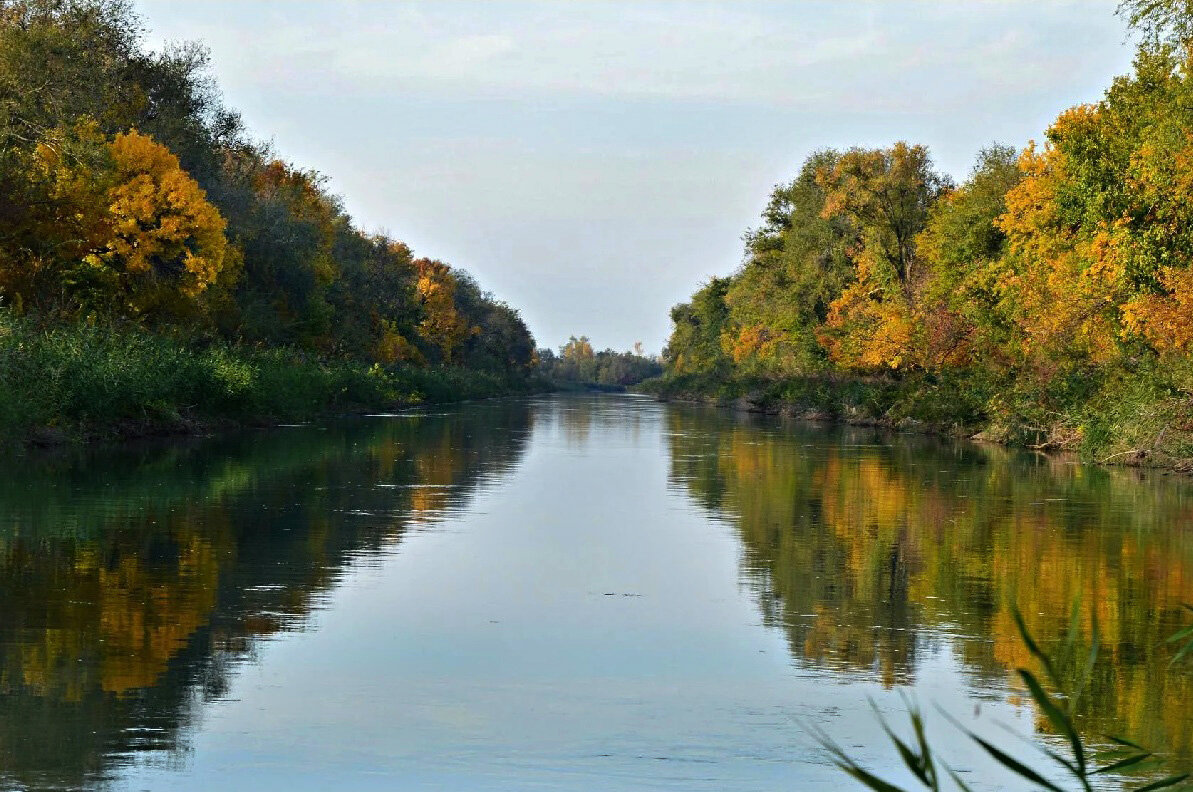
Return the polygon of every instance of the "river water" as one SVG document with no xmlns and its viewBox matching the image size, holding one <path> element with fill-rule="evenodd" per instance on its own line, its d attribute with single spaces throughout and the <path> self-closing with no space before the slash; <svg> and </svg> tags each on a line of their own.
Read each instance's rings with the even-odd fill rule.
<svg viewBox="0 0 1193 792">
<path fill-rule="evenodd" d="M 976 790 L 1014 788 L 938 711 L 1042 763 L 1008 731 L 1056 745 L 1010 670 L 1029 661 L 1010 616 L 1016 604 L 1046 646 L 1062 633 L 1077 602 L 1083 646 L 1099 621 L 1100 662 L 1079 710 L 1087 734 L 1128 734 L 1186 768 L 1193 753 L 1193 669 L 1171 668 L 1164 638 L 1184 624 L 1180 604 L 1193 601 L 1193 487 L 1177 477 L 1084 467 L 1063 459 L 853 428 L 826 428 L 625 396 L 560 396 L 272 429 L 166 446 L 11 460 L 0 475 L 0 789 L 235 790 L 755 790 L 852 788 L 808 734 L 817 728 L 894 781 L 907 779 L 868 702 L 903 729 L 906 697 L 924 707 L 934 745 Z"/>
</svg>

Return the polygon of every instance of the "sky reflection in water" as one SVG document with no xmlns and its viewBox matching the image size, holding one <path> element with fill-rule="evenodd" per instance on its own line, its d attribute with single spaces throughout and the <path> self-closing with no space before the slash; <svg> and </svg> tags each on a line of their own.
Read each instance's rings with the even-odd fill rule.
<svg viewBox="0 0 1193 792">
<path fill-rule="evenodd" d="M 275 430 L 157 450 L 24 461 L 5 472 L 0 498 L 0 785 L 39 789 L 675 789 L 746 790 L 843 788 L 843 779 L 811 745 L 803 725 L 815 723 L 874 764 L 901 778 L 866 701 L 897 713 L 900 685 L 1006 741 L 998 722 L 1026 734 L 1041 726 L 1006 670 L 1025 659 L 1009 621 L 1009 603 L 1019 602 L 1043 636 L 1057 635 L 1073 598 L 1099 610 L 1104 660 L 1083 717 L 1093 733 L 1128 733 L 1189 760 L 1189 674 L 1168 673 L 1159 643 L 1179 622 L 1178 603 L 1193 600 L 1192 492 L 1185 481 L 1084 467 L 1025 454 L 847 429 L 822 429 L 625 397 L 561 397 Z M 980 789 L 1002 788 L 994 770 L 946 728 L 936 731 L 945 751 Z"/>
</svg>

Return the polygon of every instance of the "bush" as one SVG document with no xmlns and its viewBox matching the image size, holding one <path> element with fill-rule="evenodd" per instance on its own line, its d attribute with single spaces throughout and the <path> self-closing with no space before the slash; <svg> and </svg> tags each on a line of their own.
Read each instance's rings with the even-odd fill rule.
<svg viewBox="0 0 1193 792">
<path fill-rule="evenodd" d="M 0 310 L 0 434 L 11 439 L 26 437 L 35 430 L 53 428 L 72 434 L 150 432 L 182 428 L 198 420 L 251 421 L 269 419 L 305 419 L 330 410 L 378 408 L 489 397 L 526 391 L 536 384 L 527 380 L 467 370 L 369 366 L 353 361 L 322 361 L 295 349 L 254 350 L 225 344 L 203 346 L 129 326 L 77 324 L 44 328 Z"/>
</svg>

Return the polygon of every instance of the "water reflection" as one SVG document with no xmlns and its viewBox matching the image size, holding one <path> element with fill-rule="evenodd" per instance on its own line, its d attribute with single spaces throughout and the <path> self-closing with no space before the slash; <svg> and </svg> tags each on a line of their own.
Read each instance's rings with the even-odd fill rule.
<svg viewBox="0 0 1193 792">
<path fill-rule="evenodd" d="M 463 407 L 445 414 L 353 421 L 339 426 L 280 429 L 227 440 L 82 459 L 55 457 L 20 461 L 0 481 L 0 787 L 73 788 L 99 784 L 145 751 L 177 752 L 184 747 L 202 702 L 225 695 L 233 667 L 252 656 L 262 638 L 302 628 L 331 587 L 353 566 L 374 562 L 410 531 L 462 506 L 476 489 L 499 479 L 518 462 L 533 429 L 531 407 L 520 402 Z"/>
<path fill-rule="evenodd" d="M 851 429 L 820 429 L 630 398 L 576 396 L 251 433 L 238 438 L 76 459 L 46 457 L 8 466 L 0 487 L 0 788 L 365 789 L 573 790 L 839 788 L 840 774 L 809 749 L 800 723 L 815 722 L 888 772 L 896 762 L 864 702 L 875 693 L 881 707 L 902 706 L 882 689 L 909 683 L 964 717 L 980 702 L 984 718 L 1030 729 L 1033 713 L 1007 669 L 1027 661 L 1008 615 L 1017 602 L 1043 637 L 1058 635 L 1074 598 L 1101 621 L 1102 662 L 1082 714 L 1090 734 L 1125 733 L 1190 760 L 1193 673 L 1169 670 L 1162 639 L 1180 623 L 1179 603 L 1193 600 L 1193 492 L 1188 481 L 1076 466 L 1061 460 Z M 975 758 L 963 756 L 976 790 L 1008 788 Z M 954 758 L 965 744 L 947 732 L 937 735 Z"/>
<path fill-rule="evenodd" d="M 915 437 L 886 437 L 861 429 L 819 430 L 699 409 L 675 408 L 666 415 L 671 452 L 671 482 L 711 512 L 733 520 L 744 543 L 744 575 L 768 623 L 783 628 L 796 663 L 879 680 L 885 686 L 913 684 L 921 672 L 921 652 L 946 641 L 961 658 L 974 690 L 1025 700 L 1007 669 L 1031 663 L 1011 619 L 1012 605 L 1021 608 L 1034 632 L 1045 638 L 1061 636 L 1071 603 L 1081 602 L 1083 639 L 1089 645 L 1093 613 L 1098 620 L 1101 661 L 1081 710 L 1084 727 L 1091 735 L 1124 734 L 1176 755 L 1178 766 L 1193 765 L 1193 673 L 1169 668 L 1164 639 L 1182 624 L 1180 603 L 1193 601 L 1193 491 L 1187 481 L 1129 471 L 1090 468 L 1055 459 L 966 444 L 953 446 Z"/>
</svg>

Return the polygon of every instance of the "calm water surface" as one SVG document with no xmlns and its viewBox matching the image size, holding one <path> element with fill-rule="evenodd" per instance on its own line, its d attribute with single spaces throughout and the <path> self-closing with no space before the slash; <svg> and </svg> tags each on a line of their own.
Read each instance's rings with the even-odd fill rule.
<svg viewBox="0 0 1193 792">
<path fill-rule="evenodd" d="M 1016 602 L 1044 638 L 1059 635 L 1073 601 L 1099 615 L 1102 659 L 1082 716 L 1090 734 L 1127 733 L 1189 765 L 1193 740 L 1193 673 L 1168 670 L 1163 638 L 1181 625 L 1180 602 L 1193 602 L 1193 489 L 1182 479 L 1088 468 L 1032 455 L 852 429 L 825 429 L 624 397 L 557 397 L 280 429 L 135 452 L 23 459 L 0 474 L 0 788 L 155 790 L 757 790 L 850 788 L 806 736 L 813 724 L 895 779 L 903 778 L 866 701 L 898 719 L 901 688 L 1004 743 L 1045 729 L 1007 669 L 1027 661 L 1008 614 Z M 945 726 L 934 737 L 977 789 L 1012 788 Z"/>
</svg>

